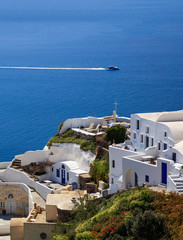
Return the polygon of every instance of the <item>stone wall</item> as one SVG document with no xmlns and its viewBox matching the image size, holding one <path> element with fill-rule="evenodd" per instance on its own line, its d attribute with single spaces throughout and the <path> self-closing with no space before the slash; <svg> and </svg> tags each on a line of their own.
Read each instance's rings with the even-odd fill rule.
<svg viewBox="0 0 183 240">
<path fill-rule="evenodd" d="M 91 183 L 86 183 L 86 187 L 87 193 L 96 193 L 98 189 L 97 190 L 97 185 L 95 183 L 89 182 Z"/>
<path fill-rule="evenodd" d="M 51 239 L 52 230 L 54 229 L 55 224 L 53 223 L 37 223 L 25 222 L 24 225 L 24 240 L 41 240 L 41 234 L 45 234 L 46 236 L 45 240 L 46 239 L 47 240 Z"/>
<path fill-rule="evenodd" d="M 91 182 L 92 178 L 88 173 L 84 174 L 80 174 L 79 177 L 79 188 L 83 190 L 86 190 L 87 186 L 86 188 L 86 183 L 87 183 Z"/>
<path fill-rule="evenodd" d="M 29 194 L 20 186 L 22 185 L 15 184 L 11 184 L 7 183 L 7 184 L 0 185 L 0 202 L 5 205 L 4 206 L 0 206 L 0 214 L 11 214 L 23 216 L 27 215 L 29 212 Z M 27 207 L 27 211 L 25 212 L 26 207 Z M 24 205 L 27 204 L 26 206 Z"/>
<path fill-rule="evenodd" d="M 80 132 L 76 132 L 75 130 L 74 135 L 76 136 L 83 139 L 88 140 L 95 141 L 95 137 L 97 136 L 93 135 L 95 136 L 91 135 L 88 135 Z"/>
</svg>

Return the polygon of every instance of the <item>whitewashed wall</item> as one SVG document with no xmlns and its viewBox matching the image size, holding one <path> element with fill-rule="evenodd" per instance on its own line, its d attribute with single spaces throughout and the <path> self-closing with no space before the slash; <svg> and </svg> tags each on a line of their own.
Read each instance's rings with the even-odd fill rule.
<svg viewBox="0 0 183 240">
<path fill-rule="evenodd" d="M 109 193 L 113 193 L 117 192 L 118 188 L 117 184 L 118 180 L 121 176 L 123 171 L 123 157 L 128 156 L 137 155 L 138 153 L 133 151 L 117 148 L 118 147 L 109 146 L 109 184 Z M 115 162 L 115 168 L 112 167 L 112 160 L 116 161 Z M 113 185 L 112 182 L 112 178 L 113 180 Z"/>
<path fill-rule="evenodd" d="M 94 123 L 95 125 L 94 124 L 95 128 L 98 124 L 102 124 L 104 120 L 101 116 L 101 118 L 93 117 L 88 117 L 84 118 L 78 118 L 68 119 L 65 121 L 64 122 L 62 127 L 60 131 L 60 133 L 64 133 L 66 131 L 70 128 L 77 128 L 82 126 L 85 127 L 89 127 L 90 123 Z"/>
<path fill-rule="evenodd" d="M 47 194 L 51 193 L 52 191 L 53 190 L 43 185 L 38 182 L 36 182 L 28 177 L 26 174 L 20 171 L 13 169 L 9 167 L 4 172 L 0 173 L 0 179 L 7 182 L 20 182 L 25 184 L 33 188 L 46 200 Z"/>
<path fill-rule="evenodd" d="M 58 144 L 56 145 L 60 147 L 55 147 L 53 145 L 50 149 L 50 150 L 53 154 L 54 155 L 49 155 L 49 159 L 50 161 L 55 163 L 58 162 L 70 160 L 76 161 L 76 164 L 77 162 L 79 168 L 84 170 L 89 171 L 90 167 L 90 163 L 94 161 L 95 157 L 95 155 L 89 151 L 85 151 L 81 150 L 79 145 L 70 143 L 65 143 L 63 144 Z"/>
<path fill-rule="evenodd" d="M 41 182 L 45 180 L 49 180 L 50 178 L 50 169 L 46 171 L 49 171 L 45 174 L 41 175 L 35 175 L 34 173 L 34 175 L 38 180 L 39 178 L 39 182 Z M 50 167 L 49 166 L 49 168 L 50 168 Z M 47 169 L 48 169 L 48 168 L 47 167 Z"/>
<path fill-rule="evenodd" d="M 8 167 L 11 163 L 12 162 L 0 162 L 0 169 L 4 169 Z"/>
<path fill-rule="evenodd" d="M 157 120 L 158 122 L 162 122 L 177 121 L 183 121 L 183 110 L 179 110 L 181 111 L 164 112 L 161 113 Z"/>
<path fill-rule="evenodd" d="M 131 122 L 131 118 L 125 117 L 117 117 L 116 120 L 120 122 L 125 122 L 130 123 Z"/>
<path fill-rule="evenodd" d="M 22 155 L 21 165 L 24 166 L 29 164 L 32 162 L 45 162 L 49 160 L 50 161 L 54 163 L 58 162 L 63 161 L 71 160 L 76 161 L 79 167 L 80 168 L 84 170 L 89 171 L 90 167 L 90 163 L 94 161 L 95 157 L 95 155 L 90 151 L 85 151 L 81 150 L 79 145 L 78 144 L 68 143 L 57 144 L 54 144 L 53 145 L 49 150 L 45 150 L 29 151 Z M 50 154 L 52 151 L 53 155 Z"/>
<path fill-rule="evenodd" d="M 156 142 L 160 142 L 161 146 L 161 152 L 164 151 L 163 144 L 166 143 L 167 143 L 169 149 L 170 145 L 171 147 L 175 145 L 174 138 L 171 131 L 168 126 L 167 126 L 162 123 L 157 123 L 156 128 Z M 167 132 L 167 137 L 164 136 L 164 133 Z"/>
<path fill-rule="evenodd" d="M 156 146 L 146 148 L 145 151 L 145 155 L 146 155 L 149 156 L 147 155 L 154 156 L 154 158 L 158 157 L 158 152 L 157 145 L 154 145 Z"/>
<path fill-rule="evenodd" d="M 135 173 L 136 171 L 138 178 L 138 185 L 143 185 L 141 184 L 145 183 L 145 175 L 148 175 L 149 177 L 149 182 L 147 182 L 147 185 L 151 186 L 152 185 L 156 185 L 160 184 L 161 180 L 161 171 L 159 167 L 160 166 L 144 163 L 146 162 L 141 162 L 135 159 L 141 159 L 141 156 L 133 156 L 133 159 L 129 157 L 124 157 L 123 160 L 123 180 L 124 178 L 123 185 L 124 189 L 125 189 L 127 184 L 126 179 L 126 171 L 130 169 L 134 170 Z"/>
<path fill-rule="evenodd" d="M 170 192 L 176 192 L 177 191 L 176 186 L 176 185 L 171 177 L 172 176 L 168 176 L 167 181 L 167 191 Z"/>
<path fill-rule="evenodd" d="M 73 172 L 72 170 L 74 169 L 70 169 L 68 165 L 64 164 L 65 162 L 59 162 L 57 163 L 52 167 L 53 171 L 51 171 L 50 179 L 53 181 L 61 184 L 62 180 L 61 181 L 62 177 L 62 165 L 63 163 L 65 167 L 65 182 L 69 184 L 73 184 L 71 183 L 76 182 L 78 183 L 78 174 Z M 57 172 L 57 168 L 58 169 L 60 173 L 60 177 L 57 177 L 56 170 Z M 69 173 L 69 180 L 67 180 L 67 173 Z M 85 173 L 85 171 L 82 172 Z"/>
<path fill-rule="evenodd" d="M 162 157 L 170 159 L 172 159 L 172 153 L 176 153 L 176 163 L 178 163 L 183 164 L 183 158 L 182 153 L 181 153 L 176 149 L 173 147 L 167 150 L 168 151 L 163 151 L 162 153 Z"/>
<path fill-rule="evenodd" d="M 145 139 L 147 135 L 149 138 L 149 146 L 152 146 L 151 144 L 151 140 L 153 137 L 153 146 L 155 145 L 157 145 L 159 141 L 161 145 L 161 150 L 158 152 L 160 156 L 163 149 L 163 144 L 166 143 L 167 143 L 168 147 L 173 146 L 174 146 L 173 136 L 170 130 L 167 126 L 162 123 L 157 122 L 150 120 L 142 118 L 137 114 L 132 114 L 131 117 L 131 138 L 133 146 L 137 148 L 139 152 L 140 151 L 144 151 L 146 147 L 145 143 Z M 140 122 L 139 126 L 139 130 L 136 129 L 136 120 L 139 120 Z M 147 127 L 149 127 L 149 133 L 146 132 Z M 143 142 L 141 142 L 141 135 L 143 135 Z M 167 137 L 164 136 L 164 133 L 167 132 Z M 134 139 L 134 133 L 136 133 L 136 139 Z"/>
<path fill-rule="evenodd" d="M 43 150 L 39 150 L 35 151 L 29 151 L 23 154 L 21 160 L 21 165 L 23 166 L 28 165 L 32 162 L 46 162 L 48 159 L 50 152 L 50 150 L 45 151 Z"/>
<path fill-rule="evenodd" d="M 155 123 L 152 121 L 141 118 L 138 114 L 132 114 L 131 117 L 131 135 L 132 145 L 138 149 L 138 151 L 144 151 L 145 147 L 145 136 L 147 136 L 154 139 L 154 144 L 155 142 Z M 139 126 L 139 130 L 136 129 L 136 120 L 139 120 L 140 122 Z M 149 127 L 149 133 L 146 133 L 146 127 Z M 141 141 L 141 134 L 143 134 L 143 144 Z M 136 139 L 134 139 L 134 133 L 136 133 Z"/>
<path fill-rule="evenodd" d="M 137 155 L 138 153 L 133 151 L 117 148 L 118 147 L 109 146 L 109 170 L 110 174 L 117 176 L 120 176 L 122 174 L 122 170 L 123 166 L 122 165 L 122 161 L 123 157 L 128 156 Z M 112 167 L 112 160 L 116 161 L 115 162 L 115 168 Z"/>
</svg>

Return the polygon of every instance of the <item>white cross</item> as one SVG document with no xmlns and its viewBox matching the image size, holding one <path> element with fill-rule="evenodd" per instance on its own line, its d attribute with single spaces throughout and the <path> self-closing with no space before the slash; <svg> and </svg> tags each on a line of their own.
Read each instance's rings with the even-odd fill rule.
<svg viewBox="0 0 183 240">
<path fill-rule="evenodd" d="M 114 104 L 115 106 L 115 110 L 117 115 L 117 106 L 118 104 L 116 100 Z"/>
</svg>

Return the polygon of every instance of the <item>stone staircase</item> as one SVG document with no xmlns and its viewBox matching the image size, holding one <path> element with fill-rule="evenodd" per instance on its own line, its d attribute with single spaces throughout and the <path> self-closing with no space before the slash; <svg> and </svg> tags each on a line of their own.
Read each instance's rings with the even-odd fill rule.
<svg viewBox="0 0 183 240">
<path fill-rule="evenodd" d="M 176 184 L 176 188 L 178 193 L 183 193 L 183 178 L 176 178 L 178 179 L 173 179 L 174 183 Z"/>
<path fill-rule="evenodd" d="M 171 176 L 171 177 L 173 181 L 176 186 L 176 191 L 181 194 L 183 194 L 183 177 L 181 176 L 177 176 L 179 175 L 175 176 Z"/>
<path fill-rule="evenodd" d="M 23 168 L 22 170 L 21 163 L 21 158 L 19 157 L 20 158 L 15 158 L 12 163 L 11 166 L 11 167 L 15 169 L 23 172 L 31 179 L 35 181 L 39 181 L 39 179 L 38 179 L 24 170 Z"/>
<path fill-rule="evenodd" d="M 20 169 L 21 167 L 21 159 L 14 159 L 11 166 L 12 167 L 15 169 Z"/>
</svg>

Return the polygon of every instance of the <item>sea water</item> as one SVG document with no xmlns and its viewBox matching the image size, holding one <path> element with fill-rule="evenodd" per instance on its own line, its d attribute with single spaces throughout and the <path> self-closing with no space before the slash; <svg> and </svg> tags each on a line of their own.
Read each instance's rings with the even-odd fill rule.
<svg viewBox="0 0 183 240">
<path fill-rule="evenodd" d="M 114 107 L 114 102 L 118 101 L 117 111 L 119 115 L 129 117 L 131 113 L 141 112 L 164 111 L 178 110 L 183 108 L 183 0 L 159 0 L 112 0 L 69 0 L 65 1 L 55 0 L 7 0 L 2 0 L 0 11 L 0 152 L 0 161 L 11 161 L 15 155 L 23 153 L 28 150 L 43 149 L 50 137 L 56 133 L 60 122 L 68 118 L 92 116 L 102 116 L 111 114 Z M 110 71 L 98 69 L 107 67 L 112 65 L 120 66 L 120 71 Z M 67 69 L 48 69 L 50 68 L 69 68 Z M 37 69 L 25 68 L 27 67 L 34 67 Z"/>
</svg>

